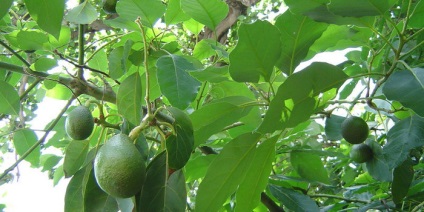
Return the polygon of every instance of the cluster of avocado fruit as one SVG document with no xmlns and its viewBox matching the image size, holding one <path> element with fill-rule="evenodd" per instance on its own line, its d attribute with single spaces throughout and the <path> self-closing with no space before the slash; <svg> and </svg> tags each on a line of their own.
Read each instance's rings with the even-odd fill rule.
<svg viewBox="0 0 424 212">
<path fill-rule="evenodd" d="M 354 161 L 358 163 L 363 163 L 369 161 L 373 158 L 373 149 L 367 144 L 363 142 L 368 138 L 369 132 L 369 128 L 366 122 L 362 118 L 355 116 L 351 116 L 344 120 L 341 125 L 341 130 L 342 136 L 345 140 L 353 145 L 350 152 L 350 158 Z"/>
<path fill-rule="evenodd" d="M 113 136 L 102 145 L 99 149 L 94 160 L 94 170 L 95 178 L 100 188 L 108 194 L 114 197 L 123 198 L 129 198 L 140 192 L 144 182 L 146 171 L 145 162 L 141 154 L 133 143 L 129 136 L 121 133 Z M 94 128 L 94 119 L 89 108 L 82 106 L 76 106 L 68 115 L 65 122 L 65 130 L 69 137 L 75 140 L 85 140 L 90 136 Z"/>
</svg>

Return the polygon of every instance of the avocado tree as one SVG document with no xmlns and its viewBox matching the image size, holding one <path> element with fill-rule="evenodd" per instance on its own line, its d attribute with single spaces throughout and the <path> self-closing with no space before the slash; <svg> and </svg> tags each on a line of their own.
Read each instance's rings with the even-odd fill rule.
<svg viewBox="0 0 424 212">
<path fill-rule="evenodd" d="M 70 179 L 64 198 L 66 211 L 301 211 L 386 210 L 419 211 L 424 208 L 424 68 L 424 0 L 287 0 L 283 1 L 271 0 L 82 0 L 78 2 L 61 0 L 2 0 L 0 10 L 0 148 L 3 154 L 17 154 L 17 160 L 0 172 L 0 184 L 11 182 L 19 164 L 24 161 L 49 173 L 54 184 L 65 178 Z M 29 124 L 31 120 L 44 119 L 36 114 L 38 104 L 51 98 L 68 101 L 59 114 L 42 130 Z M 346 61 L 335 65 L 325 62 L 312 62 L 305 66 L 298 66 L 319 54 L 344 49 Z M 50 154 L 49 149 L 60 150 L 61 154 Z"/>
</svg>

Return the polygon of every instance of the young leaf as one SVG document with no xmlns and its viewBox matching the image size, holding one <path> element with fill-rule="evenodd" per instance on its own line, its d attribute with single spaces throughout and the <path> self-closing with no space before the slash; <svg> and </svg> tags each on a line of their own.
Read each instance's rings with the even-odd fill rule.
<svg viewBox="0 0 424 212">
<path fill-rule="evenodd" d="M 234 193 L 240 183 L 240 179 L 243 179 L 246 174 L 248 167 L 254 156 L 256 148 L 256 144 L 262 135 L 258 134 L 246 133 L 232 140 L 224 146 L 222 150 L 209 167 L 205 177 L 199 186 L 196 199 L 196 211 L 218 211 L 222 206 L 227 198 Z"/>
<path fill-rule="evenodd" d="M 424 76 L 422 73 L 424 72 L 424 68 L 416 68 L 410 71 L 406 70 L 402 71 L 398 71 L 394 73 L 390 76 L 386 82 L 383 87 L 383 92 L 388 99 L 393 100 L 399 101 L 403 106 L 410 108 L 420 116 L 424 118 Z"/>
<path fill-rule="evenodd" d="M 180 169 L 186 164 L 190 157 L 193 150 L 194 142 L 193 127 L 189 116 L 182 111 L 173 107 L 171 107 L 166 109 L 171 113 L 175 120 L 173 124 L 175 131 L 176 135 L 172 135 L 167 138 L 166 142 L 166 146 L 168 157 L 168 162 L 169 168 L 176 169 Z"/>
<path fill-rule="evenodd" d="M 38 1 L 28 0 L 24 0 L 26 6 L 31 16 L 37 23 L 40 28 L 49 33 L 58 39 L 60 35 L 61 26 L 65 8 L 65 0 L 46 0 Z"/>
<path fill-rule="evenodd" d="M 399 165 L 407 158 L 411 149 L 422 146 L 424 145 L 424 140 L 422 139 L 424 136 L 424 118 L 414 115 L 398 122 L 390 129 L 387 135 L 387 142 L 383 149 L 383 153 L 387 163 L 391 168 L 397 167 Z"/>
<path fill-rule="evenodd" d="M 403 198 L 408 194 L 408 191 L 413 179 L 414 173 L 412 162 L 410 159 L 407 159 L 399 166 L 394 169 L 393 174 L 393 180 L 391 189 L 393 197 L 394 204 L 398 204 L 402 203 Z"/>
<path fill-rule="evenodd" d="M 156 63 L 157 69 L 157 76 L 160 87 L 163 94 L 169 101 L 172 105 L 180 109 L 185 109 L 196 98 L 198 90 L 201 84 L 186 71 L 191 70 L 195 70 L 194 65 L 184 58 L 180 56 L 174 55 L 166 55 L 159 58 Z"/>
<path fill-rule="evenodd" d="M 341 86 L 348 77 L 339 67 L 325 63 L 317 62 L 312 64 L 303 70 L 288 77 L 286 81 L 279 87 L 276 96 L 271 102 L 263 122 L 257 131 L 264 133 L 274 132 L 276 130 L 283 129 L 287 127 L 293 127 L 309 119 L 309 118 L 319 107 L 326 102 L 316 96 L 322 94 L 330 94 L 334 97 L 338 88 Z"/>
<path fill-rule="evenodd" d="M 314 200 L 313 200 L 308 196 L 301 193 L 288 188 L 278 187 L 274 185 L 269 185 L 269 189 L 272 195 L 291 211 L 302 212 L 316 211 L 320 211 L 319 207 L 317 205 Z"/>
<path fill-rule="evenodd" d="M 237 191 L 236 196 L 236 206 L 235 211 L 251 211 L 260 203 L 261 197 L 261 192 L 265 189 L 268 182 L 268 179 L 272 169 L 272 163 L 275 159 L 275 144 L 277 141 L 279 136 L 275 136 L 260 144 L 257 148 L 254 156 L 249 166 L 245 177 L 241 183 Z"/>
<path fill-rule="evenodd" d="M 85 1 L 80 4 L 72 9 L 68 11 L 68 13 L 65 17 L 65 19 L 76 24 L 90 24 L 97 19 L 98 15 L 96 9 L 89 1 Z"/>
<path fill-rule="evenodd" d="M 2 102 L 2 104 L 0 104 L 0 114 L 3 114 L 18 115 L 20 108 L 20 99 L 17 91 L 11 85 L 4 81 L 0 81 L 0 102 Z"/>
<path fill-rule="evenodd" d="M 141 85 L 141 80 L 140 76 L 138 72 L 137 72 L 127 77 L 124 81 L 123 81 L 119 87 L 117 95 L 117 105 L 119 114 L 123 115 L 131 124 L 137 125 L 140 123 L 142 114 L 141 113 L 142 107 L 143 93 Z"/>
<path fill-rule="evenodd" d="M 195 20 L 205 25 L 212 30 L 215 30 L 218 25 L 227 15 L 229 9 L 226 3 L 222 1 L 218 0 L 181 0 L 181 8 L 186 14 L 190 16 Z"/>
<path fill-rule="evenodd" d="M 88 150 L 89 146 L 89 141 L 87 140 L 72 140 L 71 142 L 66 149 L 63 167 L 64 173 L 65 173 L 65 177 L 69 177 L 75 174 L 80 168 L 83 164 L 87 155 Z"/>
<path fill-rule="evenodd" d="M 301 150 L 293 150 L 290 154 L 290 161 L 293 167 L 296 171 L 301 177 L 314 182 L 318 182 L 326 184 L 329 184 L 330 182 L 327 172 L 319 156 L 313 152 Z"/>
<path fill-rule="evenodd" d="M 159 18 L 164 15 L 165 9 L 165 5 L 161 1 L 157 0 L 145 0 L 141 1 L 135 0 L 119 0 L 116 6 L 116 10 L 119 16 L 130 21 L 135 21 L 139 17 L 142 24 L 146 27 L 152 28 Z"/>
<path fill-rule="evenodd" d="M 20 129 L 15 132 L 13 136 L 13 143 L 15 147 L 17 154 L 21 156 L 27 152 L 37 141 L 38 140 L 36 135 L 33 130 L 27 129 Z M 32 166 L 37 167 L 39 164 L 41 152 L 40 154 L 40 147 L 39 145 L 24 159 L 29 162 L 30 162 Z"/>
<path fill-rule="evenodd" d="M 312 45 L 322 34 L 327 28 L 328 24 L 316 22 L 306 16 L 298 15 L 288 12 L 286 12 L 279 16 L 276 21 L 275 26 L 280 30 L 281 34 L 280 38 L 282 42 L 281 45 L 285 48 L 282 48 L 281 55 L 278 60 L 277 67 L 285 73 L 289 75 L 293 73 L 295 69 L 300 63 L 307 55 L 309 49 Z"/>
<path fill-rule="evenodd" d="M 41 171 L 45 171 L 53 169 L 59 162 L 62 158 L 62 157 L 52 154 L 42 154 L 40 158 L 40 163 L 42 166 L 43 167 Z"/>
<path fill-rule="evenodd" d="M 269 81 L 275 65 L 279 57 L 281 50 L 280 31 L 270 23 L 266 21 L 257 21 L 252 24 L 242 24 L 238 30 L 239 40 L 234 50 L 229 55 L 230 62 L 229 71 L 233 80 L 241 82 L 259 82 L 260 76 L 264 77 L 265 81 Z"/>
<path fill-rule="evenodd" d="M 193 124 L 195 140 L 195 146 L 201 144 L 207 140 L 210 136 L 221 131 L 225 127 L 237 121 L 242 117 L 246 116 L 249 112 L 253 106 L 246 104 L 253 101 L 249 98 L 238 96 L 234 96 L 225 98 L 209 103 L 198 110 L 194 111 L 190 116 Z"/>
</svg>

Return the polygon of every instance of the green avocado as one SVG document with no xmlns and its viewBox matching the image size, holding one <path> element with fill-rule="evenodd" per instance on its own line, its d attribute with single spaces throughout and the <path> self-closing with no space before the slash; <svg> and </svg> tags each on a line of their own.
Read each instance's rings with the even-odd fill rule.
<svg viewBox="0 0 424 212">
<path fill-rule="evenodd" d="M 353 145 L 351 150 L 350 153 L 350 158 L 354 161 L 358 163 L 363 163 L 369 161 L 373 158 L 373 151 L 370 146 L 364 143 L 360 143 L 362 144 L 357 144 Z"/>
<path fill-rule="evenodd" d="M 99 150 L 94 161 L 94 170 L 95 178 L 100 188 L 113 197 L 124 198 L 132 197 L 140 191 L 144 183 L 146 172 L 146 166 L 141 154 L 137 149 L 128 136 L 124 134 L 117 134 L 109 139 Z"/>
<path fill-rule="evenodd" d="M 367 138 L 369 134 L 369 128 L 367 124 L 362 118 L 354 116 L 351 116 L 343 121 L 341 125 L 341 127 L 342 137 L 347 141 L 352 144 L 358 144 L 364 142 Z"/>
<path fill-rule="evenodd" d="M 111 14 L 115 14 L 116 12 L 116 6 L 117 0 L 104 0 L 102 1 L 103 5 L 103 9 L 106 13 Z"/>
<path fill-rule="evenodd" d="M 83 140 L 89 137 L 91 134 L 93 130 L 94 126 L 94 119 L 92 115 L 90 110 L 87 107 L 83 106 L 78 106 L 70 112 L 67 117 L 65 124 L 65 129 L 68 136 L 75 140 Z"/>
</svg>

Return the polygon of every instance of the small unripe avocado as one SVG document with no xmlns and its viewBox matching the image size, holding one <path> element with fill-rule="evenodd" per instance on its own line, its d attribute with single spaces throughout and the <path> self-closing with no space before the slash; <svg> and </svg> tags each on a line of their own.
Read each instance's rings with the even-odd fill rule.
<svg viewBox="0 0 424 212">
<path fill-rule="evenodd" d="M 91 134 L 93 130 L 94 126 L 94 119 L 92 115 L 90 110 L 87 107 L 83 106 L 78 106 L 72 110 L 68 115 L 65 124 L 65 128 L 66 132 L 72 139 L 77 140 L 83 140 L 89 137 Z"/>
<path fill-rule="evenodd" d="M 104 0 L 102 1 L 103 5 L 103 9 L 106 13 L 111 14 L 115 14 L 116 12 L 116 4 L 118 0 Z"/>
<path fill-rule="evenodd" d="M 362 144 L 357 144 L 353 145 L 351 150 L 350 153 L 350 158 L 354 161 L 358 163 L 363 163 L 369 161 L 373 158 L 373 151 L 370 146 L 364 143 L 360 143 Z"/>
<path fill-rule="evenodd" d="M 367 138 L 369 134 L 369 128 L 367 124 L 362 118 L 354 116 L 351 116 L 343 121 L 341 125 L 341 127 L 342 137 L 347 141 L 352 144 L 358 144 L 364 142 Z"/>
<path fill-rule="evenodd" d="M 137 149 L 128 136 L 124 134 L 117 134 L 109 139 L 99 150 L 94 161 L 94 172 L 96 180 L 101 189 L 111 196 L 121 198 L 128 198 L 133 196 L 140 191 L 144 183 L 146 171 L 145 161 L 143 159 L 141 154 Z"/>
</svg>

